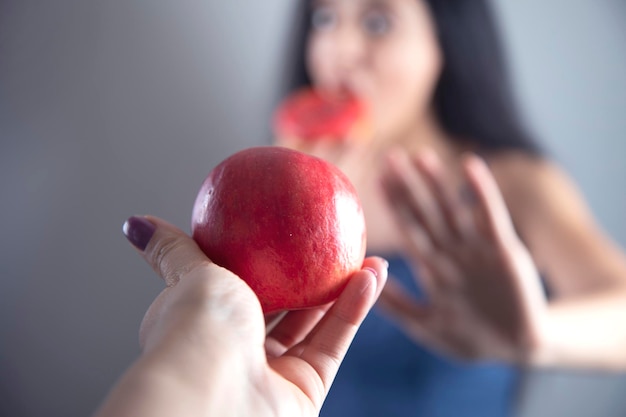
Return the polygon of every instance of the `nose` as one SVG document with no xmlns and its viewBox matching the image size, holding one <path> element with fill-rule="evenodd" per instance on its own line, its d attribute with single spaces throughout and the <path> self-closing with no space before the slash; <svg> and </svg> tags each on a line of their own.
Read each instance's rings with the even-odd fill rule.
<svg viewBox="0 0 626 417">
<path fill-rule="evenodd" d="M 357 29 L 347 25 L 345 25 L 337 29 L 334 41 L 334 65 L 339 78 L 347 77 L 364 63 L 365 59 L 365 41 Z"/>
</svg>

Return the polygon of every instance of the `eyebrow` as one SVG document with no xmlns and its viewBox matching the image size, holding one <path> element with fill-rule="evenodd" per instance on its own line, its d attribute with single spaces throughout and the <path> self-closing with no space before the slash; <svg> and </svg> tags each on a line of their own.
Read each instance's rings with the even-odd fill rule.
<svg viewBox="0 0 626 417">
<path fill-rule="evenodd" d="M 310 3 L 310 7 L 323 6 L 329 5 L 334 1 L 326 0 L 312 0 Z"/>
<path fill-rule="evenodd" d="M 371 6 L 388 7 L 388 1 L 384 0 L 366 0 L 362 6 L 370 7 Z M 310 3 L 311 6 L 329 5 L 333 3 L 337 3 L 341 1 L 339 0 L 312 0 Z M 349 0 L 352 1 L 354 0 Z"/>
<path fill-rule="evenodd" d="M 370 0 L 366 1 L 366 3 L 367 6 L 384 6 L 386 7 L 388 2 L 384 0 Z"/>
<path fill-rule="evenodd" d="M 391 9 L 390 8 L 389 1 L 387 0 L 368 0 L 364 5 L 364 6 L 369 7 L 375 7 L 387 10 Z"/>
<path fill-rule="evenodd" d="M 358 6 L 362 9 L 373 8 L 383 9 L 382 10 L 388 11 L 392 10 L 389 4 L 389 0 L 365 0 Z M 312 0 L 309 4 L 310 10 L 316 7 L 331 6 L 341 2 L 342 0 Z M 345 1 L 355 1 L 353 0 L 343 0 Z"/>
</svg>

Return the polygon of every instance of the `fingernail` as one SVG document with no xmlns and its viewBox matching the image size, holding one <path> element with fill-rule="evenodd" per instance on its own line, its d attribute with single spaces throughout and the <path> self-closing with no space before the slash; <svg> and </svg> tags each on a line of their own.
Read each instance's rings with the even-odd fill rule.
<svg viewBox="0 0 626 417">
<path fill-rule="evenodd" d="M 387 269 L 389 268 L 389 264 L 388 260 L 384 258 L 380 258 L 384 264 L 385 268 Z"/>
<path fill-rule="evenodd" d="M 370 267 L 365 267 L 362 269 L 369 271 L 376 277 L 378 277 L 378 274 L 376 270 Z"/>
<path fill-rule="evenodd" d="M 132 216 L 123 224 L 123 232 L 131 244 L 143 252 L 152 237 L 156 229 L 155 225 L 143 217 Z"/>
</svg>

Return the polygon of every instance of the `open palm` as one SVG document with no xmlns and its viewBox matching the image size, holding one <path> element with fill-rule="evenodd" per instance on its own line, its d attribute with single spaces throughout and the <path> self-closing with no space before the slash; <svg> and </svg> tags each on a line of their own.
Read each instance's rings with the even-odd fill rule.
<svg viewBox="0 0 626 417">
<path fill-rule="evenodd" d="M 463 160 L 463 181 L 466 185 L 461 192 L 451 185 L 450 179 L 436 155 L 430 151 L 412 156 L 397 152 L 390 156 L 384 186 L 395 215 L 405 235 L 407 252 L 419 274 L 420 284 L 426 293 L 428 301 L 423 303 L 410 298 L 396 282 L 390 281 L 381 297 L 381 306 L 414 339 L 450 355 L 465 359 L 495 359 L 518 362 L 527 360 L 537 342 L 546 305 L 539 275 L 528 251 L 514 230 L 509 214 L 497 185 L 486 164 L 478 156 L 468 155 Z"/>
</svg>

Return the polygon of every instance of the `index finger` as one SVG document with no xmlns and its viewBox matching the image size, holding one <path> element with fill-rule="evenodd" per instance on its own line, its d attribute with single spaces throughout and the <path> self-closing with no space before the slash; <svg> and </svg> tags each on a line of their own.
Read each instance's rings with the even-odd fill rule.
<svg viewBox="0 0 626 417">
<path fill-rule="evenodd" d="M 464 162 L 465 174 L 471 186 L 477 197 L 483 218 L 486 224 L 486 230 L 488 237 L 496 241 L 501 241 L 501 239 L 509 239 L 515 236 L 515 231 L 506 203 L 499 187 L 491 171 L 484 160 L 476 155 L 470 154 L 465 157 Z"/>
</svg>

